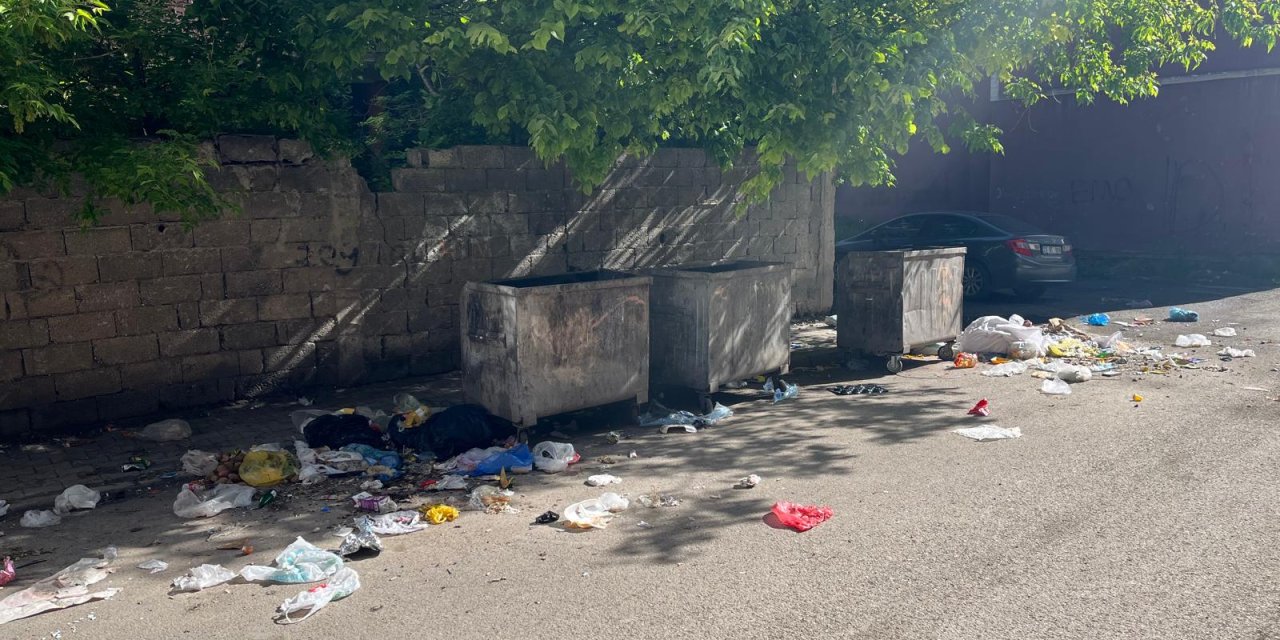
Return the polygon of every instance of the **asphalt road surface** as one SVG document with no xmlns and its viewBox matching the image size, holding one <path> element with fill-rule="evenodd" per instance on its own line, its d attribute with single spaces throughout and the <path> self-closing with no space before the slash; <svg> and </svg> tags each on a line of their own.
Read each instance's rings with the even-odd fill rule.
<svg viewBox="0 0 1280 640">
<path fill-rule="evenodd" d="M 115 575 L 98 585 L 123 588 L 115 598 L 6 624 L 0 637 L 169 638 L 656 638 L 1271 638 L 1280 637 L 1280 432 L 1280 372 L 1280 291 L 1232 292 L 1134 283 L 1073 287 L 1033 306 L 1002 299 L 971 306 L 968 315 L 1019 312 L 1034 319 L 1124 308 L 1101 298 L 1150 299 L 1159 318 L 1168 304 L 1186 304 L 1202 313 L 1198 325 L 1161 324 L 1126 333 L 1127 339 L 1172 350 L 1175 335 L 1232 325 L 1240 335 L 1198 350 L 1206 368 L 1153 376 L 1134 373 L 1077 384 L 1069 397 L 1045 397 L 1032 377 L 990 378 L 937 363 L 915 363 L 897 377 L 829 370 L 798 374 L 806 386 L 798 398 L 775 406 L 748 390 L 729 396 L 737 415 L 697 434 L 667 435 L 631 428 L 633 439 L 610 445 L 602 435 L 611 425 L 586 425 L 571 434 L 584 459 L 567 474 L 518 477 L 518 515 L 465 512 L 457 522 L 385 540 L 386 550 L 378 557 L 350 563 L 361 575 L 362 589 L 295 626 L 273 624 L 273 609 L 304 586 L 235 583 L 194 594 L 168 595 L 167 583 L 187 568 L 210 561 L 238 569 L 249 560 L 265 563 L 297 535 L 333 547 L 325 532 L 351 515 L 341 499 L 326 513 L 317 499 L 297 496 L 277 510 L 229 512 L 207 521 L 185 522 L 171 513 L 172 491 L 106 505 L 43 531 L 18 528 L 15 513 L 0 522 L 0 548 L 46 562 L 26 568 L 1 597 L 109 542 L 121 548 Z M 581 532 L 530 524 L 536 515 L 602 493 L 582 480 L 605 471 L 624 479 L 615 489 L 632 498 L 655 492 L 678 496 L 679 506 L 649 509 L 634 504 L 606 529 Z M 780 500 L 831 506 L 835 518 L 804 534 L 772 527 L 765 515 Z M 212 529 L 244 524 L 258 551 L 244 559 L 205 540 Z M 977 443 L 949 431 L 983 423 L 1022 428 L 1021 439 Z M 891 391 L 880 397 L 835 396 L 821 387 L 853 380 L 881 383 Z M 1214 353 L 1224 345 L 1253 348 L 1259 357 L 1221 363 Z M 171 570 L 152 576 L 134 566 L 153 557 L 170 562 Z M 967 417 L 968 407 L 985 396 L 994 408 L 990 419 Z M 734 481 L 752 472 L 764 478 L 755 489 L 733 489 Z M 336 481 L 323 489 L 345 497 L 356 489 Z M 1121 321 L 1143 310 L 1113 313 Z"/>
</svg>

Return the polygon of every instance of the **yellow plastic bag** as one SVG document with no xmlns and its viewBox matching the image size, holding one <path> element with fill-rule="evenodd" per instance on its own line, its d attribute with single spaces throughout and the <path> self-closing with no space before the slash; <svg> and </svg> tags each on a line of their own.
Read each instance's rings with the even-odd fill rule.
<svg viewBox="0 0 1280 640">
<path fill-rule="evenodd" d="M 298 466 L 291 453 L 280 451 L 251 451 L 246 453 L 239 469 L 239 474 L 242 481 L 253 487 L 266 487 L 278 484 L 297 474 Z"/>
<path fill-rule="evenodd" d="M 433 524 L 440 524 L 453 521 L 458 517 L 459 512 L 456 508 L 442 504 L 438 504 L 421 510 L 427 521 Z"/>
</svg>

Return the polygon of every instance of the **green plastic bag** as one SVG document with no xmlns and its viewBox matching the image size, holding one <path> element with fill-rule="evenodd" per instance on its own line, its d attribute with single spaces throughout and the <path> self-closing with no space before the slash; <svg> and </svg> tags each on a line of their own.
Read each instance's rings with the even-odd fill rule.
<svg viewBox="0 0 1280 640">
<path fill-rule="evenodd" d="M 251 451 L 246 453 L 238 472 L 242 481 L 253 487 L 266 487 L 278 484 L 296 475 L 298 471 L 298 466 L 292 454 L 282 451 Z"/>
</svg>

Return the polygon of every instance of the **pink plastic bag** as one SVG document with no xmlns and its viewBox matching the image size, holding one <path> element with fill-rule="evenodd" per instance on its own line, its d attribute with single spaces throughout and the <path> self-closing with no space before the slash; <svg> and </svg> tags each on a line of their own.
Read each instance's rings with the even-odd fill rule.
<svg viewBox="0 0 1280 640">
<path fill-rule="evenodd" d="M 4 586 L 16 578 L 16 571 L 12 559 L 6 555 L 3 559 L 3 564 L 0 568 L 0 586 Z"/>
<path fill-rule="evenodd" d="M 834 514 L 832 508 L 814 505 L 800 505 L 788 502 L 778 502 L 773 505 L 772 512 L 777 518 L 781 524 L 800 532 L 807 531 L 831 518 Z"/>
<path fill-rule="evenodd" d="M 983 417 L 990 416 L 989 401 L 984 397 L 969 410 L 968 415 L 982 416 Z"/>
</svg>

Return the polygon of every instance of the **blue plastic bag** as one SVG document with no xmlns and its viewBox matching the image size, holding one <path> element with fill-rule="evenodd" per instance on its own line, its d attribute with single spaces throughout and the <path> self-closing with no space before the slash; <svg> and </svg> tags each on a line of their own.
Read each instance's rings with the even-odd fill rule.
<svg viewBox="0 0 1280 640">
<path fill-rule="evenodd" d="M 472 476 L 491 475 L 499 474 L 504 468 L 509 472 L 515 472 L 522 473 L 531 471 L 533 464 L 533 455 L 527 444 L 523 443 L 511 449 L 490 456 L 479 463 L 471 473 Z"/>
<path fill-rule="evenodd" d="M 1110 318 L 1108 314 L 1104 313 L 1095 313 L 1085 317 L 1084 320 L 1088 325 L 1097 326 L 1106 326 L 1110 324 Z"/>
<path fill-rule="evenodd" d="M 1199 318 L 1198 312 L 1173 306 L 1169 311 L 1168 321 L 1175 322 L 1197 322 Z"/>
</svg>

